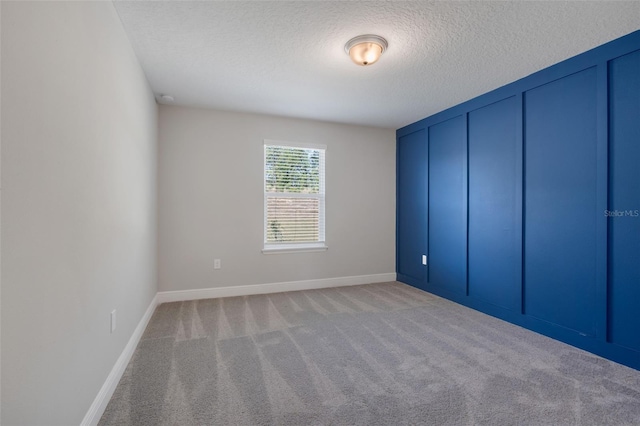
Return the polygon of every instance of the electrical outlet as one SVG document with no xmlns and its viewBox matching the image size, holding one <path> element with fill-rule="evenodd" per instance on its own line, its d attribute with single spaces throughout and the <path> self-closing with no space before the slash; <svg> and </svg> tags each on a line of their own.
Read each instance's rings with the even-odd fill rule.
<svg viewBox="0 0 640 426">
<path fill-rule="evenodd" d="M 110 332 L 112 333 L 115 331 L 116 327 L 116 311 L 115 308 L 112 312 L 111 310 L 110 319 Z"/>
<path fill-rule="evenodd" d="M 214 259 L 214 269 L 221 269 L 221 259 Z"/>
</svg>

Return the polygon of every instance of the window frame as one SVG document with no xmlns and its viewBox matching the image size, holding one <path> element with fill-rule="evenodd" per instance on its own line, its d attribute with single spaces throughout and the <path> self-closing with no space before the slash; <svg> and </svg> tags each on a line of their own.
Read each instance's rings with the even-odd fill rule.
<svg viewBox="0 0 640 426">
<path fill-rule="evenodd" d="M 263 172 L 262 176 L 263 190 L 263 244 L 262 253 L 267 254 L 305 252 L 327 251 L 328 247 L 326 243 L 326 155 L 327 145 L 296 142 L 292 142 L 264 139 L 263 144 Z M 279 147 L 305 149 L 317 150 L 321 151 L 320 156 L 320 185 L 318 194 L 288 193 L 283 193 L 267 192 L 266 187 L 266 170 L 267 164 L 266 159 L 267 151 L 267 147 Z M 267 205 L 268 197 L 274 197 L 291 198 L 318 199 L 318 219 L 319 233 L 317 242 L 283 243 L 267 243 Z"/>
</svg>

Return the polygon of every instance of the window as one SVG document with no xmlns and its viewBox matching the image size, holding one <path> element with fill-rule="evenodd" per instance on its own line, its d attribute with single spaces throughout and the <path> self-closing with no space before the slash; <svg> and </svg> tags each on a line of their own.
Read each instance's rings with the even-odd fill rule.
<svg viewBox="0 0 640 426">
<path fill-rule="evenodd" d="M 323 250 L 327 248 L 325 244 L 325 146 L 297 144 L 264 140 L 264 252 L 277 252 L 303 250 Z"/>
</svg>

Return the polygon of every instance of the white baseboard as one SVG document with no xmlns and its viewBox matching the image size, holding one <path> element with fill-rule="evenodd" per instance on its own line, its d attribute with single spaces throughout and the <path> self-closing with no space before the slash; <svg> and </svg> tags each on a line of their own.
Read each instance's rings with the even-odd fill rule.
<svg viewBox="0 0 640 426">
<path fill-rule="evenodd" d="M 275 293 L 289 291 L 304 290 L 335 287 L 347 286 L 394 281 L 396 280 L 396 273 L 385 273 L 383 274 L 365 275 L 334 278 L 261 284 L 223 287 L 189 290 L 177 291 L 164 291 L 157 294 L 158 300 L 158 304 L 170 302 L 216 298 Z"/>
<path fill-rule="evenodd" d="M 97 425 L 105 410 L 131 358 L 145 330 L 158 303 L 158 295 L 156 294 L 136 328 L 120 356 L 111 371 L 102 387 L 82 421 L 81 426 L 92 426 Z"/>
</svg>

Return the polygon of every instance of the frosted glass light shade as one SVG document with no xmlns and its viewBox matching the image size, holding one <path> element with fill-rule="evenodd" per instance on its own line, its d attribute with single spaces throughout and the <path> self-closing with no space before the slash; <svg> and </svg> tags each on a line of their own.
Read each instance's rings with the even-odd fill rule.
<svg viewBox="0 0 640 426">
<path fill-rule="evenodd" d="M 345 51 L 357 65 L 366 66 L 373 64 L 377 61 L 388 46 L 387 41 L 382 37 L 374 35 L 362 35 L 349 40 L 345 46 Z"/>
</svg>

